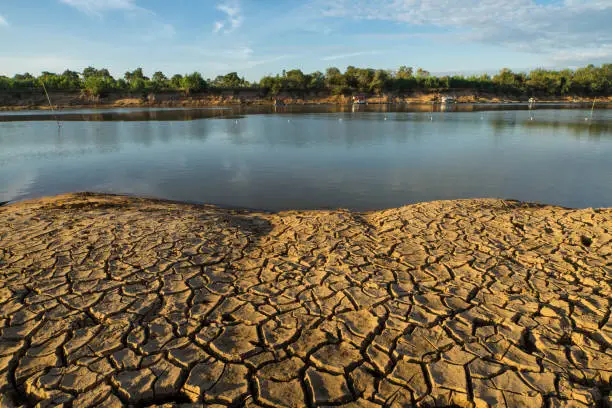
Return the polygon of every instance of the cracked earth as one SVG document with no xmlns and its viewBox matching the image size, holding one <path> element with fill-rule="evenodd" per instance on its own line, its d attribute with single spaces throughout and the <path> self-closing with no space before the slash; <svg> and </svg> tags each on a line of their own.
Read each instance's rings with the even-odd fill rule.
<svg viewBox="0 0 612 408">
<path fill-rule="evenodd" d="M 612 209 L 573 210 L 498 200 L 465 200 L 434 202 L 369 213 L 342 211 L 294 211 L 272 214 L 96 194 L 75 194 L 0 206 L 0 405 L 93 407 L 136 406 L 200 406 L 299 407 L 464 406 L 553 407 L 610 406 L 612 369 Z"/>
</svg>

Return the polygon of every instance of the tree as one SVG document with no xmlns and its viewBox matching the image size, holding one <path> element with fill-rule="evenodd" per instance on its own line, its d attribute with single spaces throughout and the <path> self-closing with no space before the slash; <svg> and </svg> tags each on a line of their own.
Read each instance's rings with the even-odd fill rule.
<svg viewBox="0 0 612 408">
<path fill-rule="evenodd" d="M 334 67 L 326 68 L 325 77 L 326 86 L 330 88 L 335 87 L 339 87 L 344 86 L 344 80 L 343 76 L 341 72 L 338 68 Z"/>
<path fill-rule="evenodd" d="M 40 87 L 40 85 L 34 76 L 29 73 L 25 73 L 23 74 L 17 74 L 13 76 L 12 83 L 12 88 L 21 89 L 28 89 Z"/>
<path fill-rule="evenodd" d="M 143 92 L 145 89 L 147 85 L 146 81 L 142 78 L 133 78 L 128 84 L 131 91 L 138 92 Z"/>
<path fill-rule="evenodd" d="M 83 85 L 85 90 L 89 95 L 96 96 L 102 96 L 111 90 L 115 87 L 115 82 L 113 78 L 108 76 L 100 75 L 92 75 L 85 78 Z"/>
<path fill-rule="evenodd" d="M 86 79 L 97 74 L 98 70 L 95 68 L 90 66 L 84 69 L 82 74 L 85 79 Z"/>
<path fill-rule="evenodd" d="M 399 70 L 397 72 L 396 77 L 399 79 L 408 79 L 412 77 L 413 75 L 413 69 L 412 67 L 404 66 L 400 66 Z"/>
<path fill-rule="evenodd" d="M 353 66 L 348 66 L 345 71 L 344 76 L 344 81 L 343 81 L 345 85 L 351 88 L 358 88 L 359 83 L 358 79 L 360 70 L 356 68 Z"/>
<path fill-rule="evenodd" d="M 526 75 L 522 73 L 515 73 L 507 68 L 503 68 L 498 74 L 493 77 L 493 83 L 497 85 L 498 89 L 503 92 L 507 92 L 515 94 L 519 94 L 523 92 L 526 79 Z"/>
<path fill-rule="evenodd" d="M 374 79 L 376 71 L 373 69 L 359 69 L 357 77 L 357 86 L 360 91 L 367 91 L 371 84 Z"/>
<path fill-rule="evenodd" d="M 65 70 L 61 75 L 62 79 L 62 89 L 76 90 L 80 88 L 82 85 L 78 72 L 69 70 Z"/>
<path fill-rule="evenodd" d="M 124 75 L 124 79 L 129 83 L 134 80 L 138 80 L 139 79 L 144 80 L 148 80 L 148 78 L 144 76 L 143 70 L 142 68 L 138 68 L 133 71 L 127 71 Z"/>
<path fill-rule="evenodd" d="M 286 72 L 284 77 L 285 81 L 285 84 L 288 89 L 306 89 L 306 77 L 302 71 L 298 69 L 294 69 Z"/>
<path fill-rule="evenodd" d="M 386 89 L 388 80 L 390 76 L 388 71 L 384 70 L 376 70 L 374 76 L 370 85 L 370 89 L 371 91 L 379 93 Z"/>
<path fill-rule="evenodd" d="M 206 82 L 203 78 L 200 73 L 194 71 L 194 73 L 186 75 L 181 79 L 181 86 L 185 92 L 185 93 L 189 94 L 193 92 L 198 92 L 206 88 Z"/>
<path fill-rule="evenodd" d="M 151 79 L 153 83 L 154 82 L 161 83 L 165 83 L 167 80 L 167 78 L 162 71 L 158 71 L 153 74 Z"/>
<path fill-rule="evenodd" d="M 458 75 L 436 77 L 420 67 L 415 73 L 412 67 L 402 66 L 396 71 L 378 70 L 348 66 L 343 74 L 337 67 L 330 67 L 323 73 L 319 71 L 305 74 L 301 69 L 283 70 L 281 75 L 268 75 L 262 78 L 258 85 L 265 92 L 276 94 L 284 90 L 326 90 L 334 94 L 344 94 L 355 91 L 379 93 L 388 90 L 403 92 L 415 89 L 432 90 L 451 89 L 465 89 L 477 91 L 506 93 L 518 95 L 566 95 L 571 94 L 589 96 L 610 95 L 612 91 L 612 63 L 596 66 L 592 64 L 575 70 L 566 69 L 561 71 L 541 69 L 536 69 L 528 73 L 514 72 L 506 67 L 492 77 L 486 74 L 466 76 Z M 237 89 L 253 86 L 236 72 L 218 76 L 212 81 L 206 80 L 197 72 L 184 76 L 177 74 L 169 78 L 160 71 L 155 72 L 150 79 L 145 76 L 142 67 L 127 72 L 119 79 L 113 78 L 108 69 L 91 67 L 84 68 L 83 73 L 67 70 L 60 74 L 46 71 L 37 77 L 29 73 L 17 74 L 12 77 L 0 76 L 0 91 L 40 89 L 42 81 L 47 89 L 55 90 L 79 91 L 92 95 L 100 95 L 113 91 L 147 92 L 166 89 L 183 90 L 187 93 L 200 91 L 210 87 Z"/>
<path fill-rule="evenodd" d="M 169 84 L 168 85 L 168 80 L 166 76 L 160 71 L 158 71 L 153 74 L 150 82 L 151 86 L 154 91 L 158 91 L 167 88 Z"/>
<path fill-rule="evenodd" d="M 320 89 L 324 88 L 325 84 L 325 77 L 323 73 L 319 71 L 316 71 L 309 75 L 308 74 L 309 81 L 308 79 L 307 87 L 310 89 Z"/>
<path fill-rule="evenodd" d="M 269 75 L 262 78 L 259 83 L 259 87 L 266 91 L 268 93 L 272 95 L 276 95 L 281 90 L 282 86 L 282 82 L 281 78 L 277 75 L 276 77 Z"/>
<path fill-rule="evenodd" d="M 183 86 L 182 85 L 183 76 L 179 74 L 175 74 L 171 79 L 170 82 L 171 86 L 175 89 L 179 89 Z"/>
<path fill-rule="evenodd" d="M 426 78 L 424 77 L 429 77 L 430 75 L 429 71 L 427 71 L 421 68 L 418 68 L 416 74 L 417 77 Z"/>
<path fill-rule="evenodd" d="M 212 82 L 212 86 L 220 88 L 237 88 L 249 86 L 249 83 L 245 79 L 240 77 L 236 72 L 231 72 L 225 75 L 218 75 Z"/>
</svg>

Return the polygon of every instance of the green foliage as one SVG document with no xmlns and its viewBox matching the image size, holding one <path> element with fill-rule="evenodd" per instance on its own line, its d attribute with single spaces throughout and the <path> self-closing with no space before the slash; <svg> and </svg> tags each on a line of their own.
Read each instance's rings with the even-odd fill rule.
<svg viewBox="0 0 612 408">
<path fill-rule="evenodd" d="M 298 69 L 294 69 L 286 72 L 285 75 L 285 89 L 306 89 L 307 81 L 306 77 L 302 71 Z"/>
<path fill-rule="evenodd" d="M 325 76 L 322 72 L 318 71 L 317 71 L 306 76 L 307 84 L 307 88 L 310 89 L 316 89 L 314 90 L 324 89 L 325 85 Z"/>
<path fill-rule="evenodd" d="M 88 67 L 82 72 L 83 79 L 82 90 L 86 92 L 87 94 L 95 96 L 102 96 L 112 90 L 117 88 L 117 83 L 110 73 L 107 69 L 102 69 L 98 70 L 92 67 Z"/>
<path fill-rule="evenodd" d="M 333 66 L 324 72 L 305 73 L 299 69 L 283 70 L 282 74 L 264 76 L 258 83 L 250 83 L 234 71 L 207 81 L 197 72 L 185 75 L 176 74 L 169 79 L 163 72 L 157 71 L 149 79 L 140 68 L 126 72 L 122 78 L 115 79 L 107 69 L 85 68 L 82 73 L 67 70 L 62 73 L 43 72 L 37 78 L 29 73 L 18 74 L 13 77 L 0 76 L 0 90 L 38 90 L 43 82 L 48 90 L 80 91 L 97 97 L 112 92 L 140 93 L 166 91 L 183 91 L 188 94 L 209 89 L 228 89 L 257 88 L 270 95 L 275 95 L 283 91 L 296 92 L 325 90 L 334 94 L 349 94 L 357 92 L 380 93 L 390 91 L 396 92 L 458 90 L 462 89 L 495 93 L 530 96 L 551 95 L 570 95 L 593 96 L 612 94 L 612 63 L 599 66 L 590 65 L 574 70 L 553 70 L 537 69 L 527 73 L 519 73 L 505 68 L 491 78 L 488 74 L 467 76 L 433 76 L 425 69 L 401 66 L 395 71 L 348 66 L 344 72 Z"/>
<path fill-rule="evenodd" d="M 218 88 L 241 88 L 251 86 L 245 79 L 240 77 L 236 72 L 232 72 L 222 76 L 217 76 L 212 82 L 212 86 Z"/>
<path fill-rule="evenodd" d="M 396 74 L 396 78 L 399 79 L 410 79 L 413 75 L 413 67 L 401 66 L 400 67 Z"/>
<path fill-rule="evenodd" d="M 156 91 L 160 91 L 169 88 L 169 81 L 168 79 L 163 72 L 159 71 L 157 71 L 152 75 L 150 83 L 151 90 Z"/>
<path fill-rule="evenodd" d="M 335 67 L 331 67 L 326 69 L 325 76 L 325 83 L 328 88 L 341 87 L 345 86 L 345 79 L 343 75 L 339 69 Z"/>
<path fill-rule="evenodd" d="M 171 88 L 176 89 L 180 89 L 183 78 L 183 76 L 179 74 L 175 74 L 171 79 L 169 84 Z"/>
<path fill-rule="evenodd" d="M 195 72 L 191 74 L 185 76 L 181 80 L 181 88 L 188 94 L 193 92 L 197 92 L 205 89 L 207 85 L 205 81 L 199 72 Z"/>
</svg>

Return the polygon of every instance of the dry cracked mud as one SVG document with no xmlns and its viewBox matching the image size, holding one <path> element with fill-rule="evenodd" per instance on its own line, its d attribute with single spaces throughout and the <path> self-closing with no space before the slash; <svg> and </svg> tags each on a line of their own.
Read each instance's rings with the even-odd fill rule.
<svg viewBox="0 0 612 408">
<path fill-rule="evenodd" d="M 137 406 L 202 406 L 297 407 L 464 406 L 553 407 L 610 406 L 612 369 L 611 273 L 612 269 L 612 209 L 576 210 L 490 199 L 431 202 L 367 214 L 344 211 L 292 211 L 273 214 L 86 193 L 47 198 L 0 207 L 0 405 L 92 407 Z"/>
</svg>

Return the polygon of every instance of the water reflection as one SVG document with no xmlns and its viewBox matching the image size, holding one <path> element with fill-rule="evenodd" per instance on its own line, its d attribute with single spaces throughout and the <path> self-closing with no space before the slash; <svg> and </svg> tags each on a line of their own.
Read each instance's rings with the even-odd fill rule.
<svg viewBox="0 0 612 408">
<path fill-rule="evenodd" d="M 4 121 L 0 125 L 0 201 L 82 190 L 135 194 L 242 207 L 267 209 L 348 207 L 361 210 L 398 206 L 419 201 L 468 197 L 501 197 L 543 202 L 576 207 L 612 206 L 612 110 L 596 111 L 592 121 L 584 121 L 585 110 L 522 109 L 460 112 L 461 105 L 453 105 L 458 111 L 441 110 L 439 106 L 427 106 L 425 111 L 396 110 L 391 107 L 358 105 L 306 112 L 296 111 L 293 106 L 275 107 L 277 114 L 251 114 L 248 107 L 232 110 L 208 110 L 206 120 L 161 120 L 167 115 L 202 115 L 200 111 L 149 111 L 86 113 L 96 115 L 151 117 L 155 120 L 85 121 L 65 121 L 59 131 L 54 121 L 27 121 L 29 115 L 21 114 L 22 121 Z"/>
</svg>

